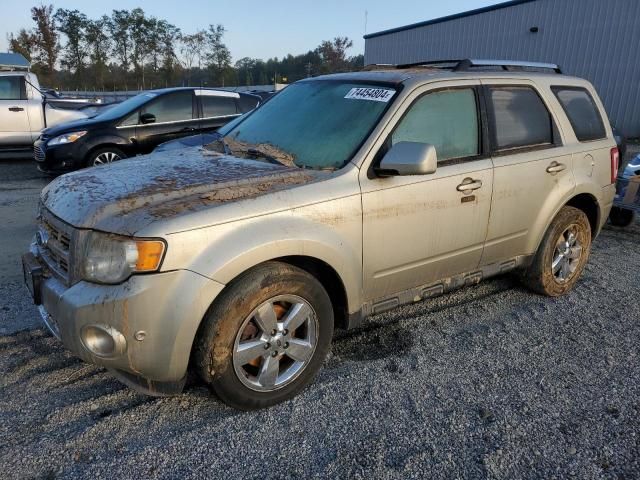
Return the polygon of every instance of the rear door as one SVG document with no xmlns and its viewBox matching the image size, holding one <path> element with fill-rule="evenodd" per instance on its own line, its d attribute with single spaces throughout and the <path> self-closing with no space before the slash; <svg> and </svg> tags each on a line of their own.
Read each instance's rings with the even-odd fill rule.
<svg viewBox="0 0 640 480">
<path fill-rule="evenodd" d="M 209 133 L 214 131 L 240 115 L 238 103 L 239 94 L 232 92 L 228 92 L 199 89 L 195 91 L 200 104 L 201 114 L 199 129 L 201 133 Z"/>
<path fill-rule="evenodd" d="M 535 252 L 541 235 L 559 206 L 575 187 L 571 151 L 564 146 L 557 126 L 558 122 L 548 105 L 551 101 L 550 92 L 537 88 L 532 82 L 522 81 L 515 85 L 512 80 L 483 80 L 494 169 L 494 189 L 487 238 L 481 264 L 488 265 Z"/>
<path fill-rule="evenodd" d="M 136 129 L 136 139 L 141 153 L 147 153 L 153 150 L 159 144 L 185 136 L 196 134 L 198 129 L 197 104 L 192 90 L 181 90 L 161 95 L 141 108 L 138 123 Z M 156 119 L 151 123 L 143 124 L 140 120 L 146 114 L 152 114 Z"/>
<path fill-rule="evenodd" d="M 9 75 L 5 76 L 0 76 L 0 146 L 32 146 L 32 140 L 31 131 L 28 114 L 29 103 L 26 93 L 26 85 L 23 77 L 18 75 Z"/>
</svg>

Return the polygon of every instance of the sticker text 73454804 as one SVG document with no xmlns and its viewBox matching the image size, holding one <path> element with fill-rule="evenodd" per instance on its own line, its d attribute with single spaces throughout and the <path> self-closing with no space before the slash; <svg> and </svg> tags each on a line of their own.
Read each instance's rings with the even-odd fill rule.
<svg viewBox="0 0 640 480">
<path fill-rule="evenodd" d="M 345 95 L 344 99 L 354 99 L 375 101 L 387 103 L 393 96 L 395 92 L 394 90 L 391 90 L 379 88 L 366 88 L 361 87 L 357 88 L 353 88 Z"/>
</svg>

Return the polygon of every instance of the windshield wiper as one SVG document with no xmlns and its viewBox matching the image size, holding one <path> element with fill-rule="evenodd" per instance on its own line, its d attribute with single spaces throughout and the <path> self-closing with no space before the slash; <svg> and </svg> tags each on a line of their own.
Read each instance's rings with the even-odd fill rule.
<svg viewBox="0 0 640 480">
<path fill-rule="evenodd" d="M 259 149 L 253 148 L 248 148 L 246 151 L 247 154 L 253 157 L 260 157 L 265 159 L 272 163 L 287 167 L 291 166 L 280 160 L 274 156 L 267 153 Z"/>
</svg>

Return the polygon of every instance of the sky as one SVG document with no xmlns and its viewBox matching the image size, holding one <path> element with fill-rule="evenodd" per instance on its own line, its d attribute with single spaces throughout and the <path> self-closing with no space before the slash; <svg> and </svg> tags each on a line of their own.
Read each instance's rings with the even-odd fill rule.
<svg viewBox="0 0 640 480">
<path fill-rule="evenodd" d="M 161 0 L 147 1 L 113 0 L 108 2 L 60 0 L 53 3 L 55 8 L 78 9 L 91 18 L 97 18 L 104 14 L 110 14 L 113 9 L 130 9 L 141 7 L 147 14 L 165 19 L 187 33 L 206 28 L 208 24 L 222 24 L 227 30 L 224 41 L 232 54 L 234 61 L 244 57 L 261 58 L 283 57 L 287 54 L 300 54 L 313 49 L 323 41 L 339 36 L 346 36 L 353 40 L 353 47 L 348 53 L 353 56 L 364 52 L 365 12 L 367 12 L 366 33 L 370 33 L 499 3 L 501 0 L 449 0 L 445 1 L 423 0 L 321 0 L 317 1 L 303 0 L 275 1 L 271 2 L 247 0 L 242 1 L 212 0 Z M 22 28 L 31 28 L 30 7 L 48 1 L 38 0 L 0 0 L 0 51 L 6 51 L 8 46 L 7 35 Z"/>
</svg>

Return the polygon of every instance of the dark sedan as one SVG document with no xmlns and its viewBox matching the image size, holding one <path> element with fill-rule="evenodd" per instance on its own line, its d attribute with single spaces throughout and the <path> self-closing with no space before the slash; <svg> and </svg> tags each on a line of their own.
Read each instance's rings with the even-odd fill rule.
<svg viewBox="0 0 640 480">
<path fill-rule="evenodd" d="M 129 99 L 92 118 L 71 122 L 44 130 L 34 146 L 35 159 L 40 170 L 52 173 L 59 173 L 84 167 L 101 165 L 139 154 L 149 153 L 159 144 L 186 136 L 213 132 L 228 122 L 260 105 L 261 97 L 251 94 L 200 88 L 172 88 L 145 92 Z"/>
</svg>

